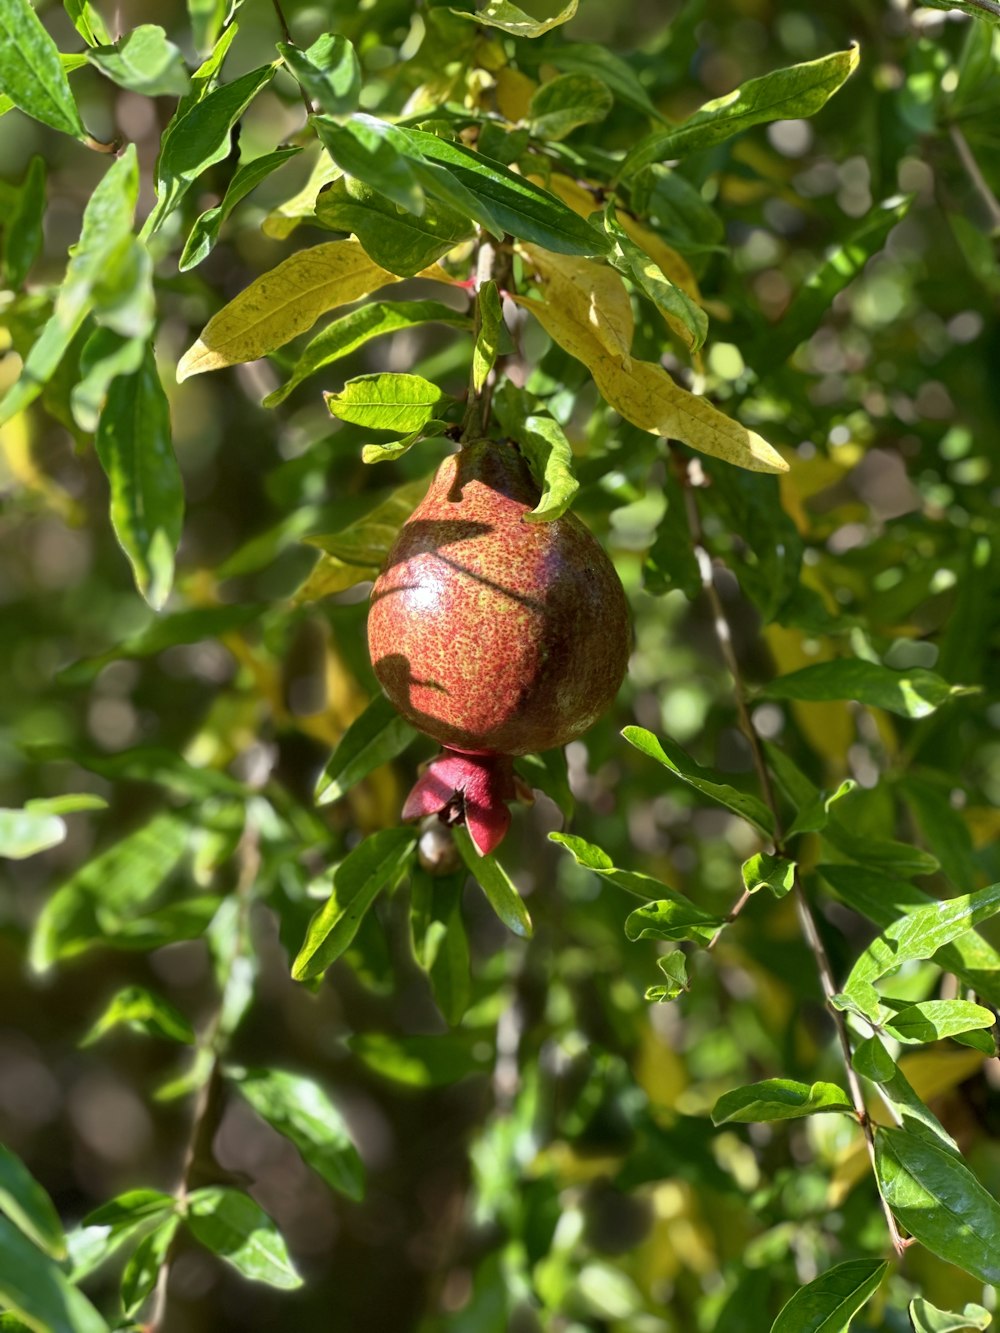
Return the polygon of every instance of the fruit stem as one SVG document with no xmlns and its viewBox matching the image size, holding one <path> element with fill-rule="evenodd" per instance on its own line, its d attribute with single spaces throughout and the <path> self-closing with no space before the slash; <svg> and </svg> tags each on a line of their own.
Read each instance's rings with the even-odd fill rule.
<svg viewBox="0 0 1000 1333">
<path fill-rule="evenodd" d="M 485 233 L 480 232 L 473 285 L 476 293 L 474 309 L 474 345 L 478 341 L 482 328 L 482 316 L 479 292 L 485 282 L 494 280 L 502 293 L 512 288 L 512 250 L 507 238 L 499 245 Z M 473 358 L 466 403 L 461 429 L 462 447 L 488 435 L 492 399 L 497 377 L 496 366 L 487 376 L 482 388 L 477 390 L 475 383 L 475 358 Z"/>
</svg>

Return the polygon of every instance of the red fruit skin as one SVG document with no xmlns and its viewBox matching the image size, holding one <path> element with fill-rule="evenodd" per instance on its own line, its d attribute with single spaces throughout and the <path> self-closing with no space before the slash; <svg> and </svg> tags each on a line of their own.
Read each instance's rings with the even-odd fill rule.
<svg viewBox="0 0 1000 1333">
<path fill-rule="evenodd" d="M 444 459 L 424 499 L 401 530 L 372 593 L 368 625 L 369 645 L 375 673 L 389 698 L 408 721 L 449 748 L 473 754 L 519 755 L 564 745 L 587 730 L 613 701 L 626 670 L 632 640 L 626 598 L 614 568 L 598 542 L 573 514 L 541 524 L 523 521 L 540 495 L 523 459 L 511 445 L 482 441 Z"/>
</svg>

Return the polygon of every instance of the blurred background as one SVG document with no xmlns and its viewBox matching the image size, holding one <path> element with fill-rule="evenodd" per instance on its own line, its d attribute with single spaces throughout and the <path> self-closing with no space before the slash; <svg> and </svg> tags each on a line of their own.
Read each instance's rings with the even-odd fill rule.
<svg viewBox="0 0 1000 1333">
<path fill-rule="evenodd" d="M 626 868 L 657 876 L 722 916 L 740 894 L 740 863 L 758 847 L 753 832 L 623 744 L 618 730 L 631 722 L 668 734 L 739 787 L 754 783 L 707 605 L 692 578 L 662 442 L 625 425 L 599 404 L 588 373 L 527 326 L 522 354 L 548 381 L 578 455 L 579 512 L 611 552 L 634 605 L 636 651 L 615 711 L 567 751 L 568 792 L 519 810 L 501 854 L 536 922 L 530 944 L 509 935 L 471 882 L 460 900 L 472 961 L 465 1016 L 451 1032 L 411 951 L 407 887 L 383 899 L 316 993 L 290 980 L 289 965 L 315 905 L 308 886 L 364 833 L 391 825 L 430 743 L 423 740 L 334 805 L 316 811 L 311 793 L 331 747 L 375 692 L 364 639 L 367 584 L 315 605 L 291 601 L 316 557 L 301 535 L 337 531 L 403 482 L 425 476 L 449 446 L 433 440 L 380 469 L 360 463 L 361 430 L 331 422 L 319 392 L 369 369 L 413 370 L 460 394 L 468 378 L 469 338 L 458 331 L 406 331 L 300 386 L 276 412 L 260 408 L 295 352 L 174 386 L 171 368 L 216 308 L 293 250 L 327 235 L 276 212 L 309 177 L 312 149 L 267 180 L 233 215 L 208 261 L 185 275 L 168 256 L 158 269 L 162 319 L 156 342 L 188 504 L 172 611 L 206 614 L 158 640 L 107 519 L 107 480 L 68 410 L 69 376 L 56 377 L 38 408 L 0 432 L 0 802 L 93 791 L 108 808 L 68 816 L 67 840 L 37 857 L 0 866 L 0 1137 L 29 1163 L 70 1223 L 132 1186 L 175 1187 L 190 1126 L 190 1099 L 168 1095 L 191 1061 L 187 1050 L 120 1030 L 85 1048 L 79 1043 L 115 991 L 131 983 L 159 990 L 198 1028 L 218 1008 L 216 971 L 205 939 L 94 938 L 41 976 L 26 965 L 29 934 L 43 904 L 69 875 L 159 811 L 190 819 L 189 854 L 164 876 L 163 899 L 232 888 L 249 789 L 266 869 L 249 917 L 257 981 L 229 1054 L 234 1064 L 309 1071 L 341 1107 L 369 1174 L 363 1202 L 336 1197 L 238 1096 L 224 1096 L 203 1178 L 246 1186 L 278 1223 L 307 1284 L 291 1295 L 248 1284 L 204 1251 L 185 1244 L 174 1263 L 167 1330 L 625 1330 L 629 1333 L 760 1333 L 792 1290 L 839 1257 L 883 1250 L 883 1223 L 854 1130 L 841 1118 L 714 1132 L 707 1112 L 728 1087 L 772 1075 L 838 1079 L 838 1059 L 791 903 L 755 900 L 714 951 L 691 956 L 692 989 L 676 1004 L 649 1004 L 657 946 L 624 938 L 629 900 L 545 839 L 575 803 L 572 827 Z M 1000 879 L 1000 702 L 997 695 L 1000 298 L 995 191 L 1000 193 L 1000 80 L 994 31 L 953 13 L 864 0 L 818 9 L 788 1 L 583 4 L 563 35 L 626 55 L 663 112 L 678 119 L 751 77 L 861 42 L 860 70 L 817 117 L 762 127 L 683 164 L 718 230 L 675 236 L 712 307 L 704 381 L 711 396 L 782 449 L 792 469 L 764 493 L 712 465 L 702 505 L 721 592 L 749 684 L 844 651 L 899 667 L 924 666 L 980 691 L 919 723 L 843 704 L 755 704 L 754 722 L 822 788 L 858 782 L 839 808 L 852 830 L 931 846 L 946 870 L 921 885 L 946 894 Z M 0 314 L 0 389 L 17 378 L 18 349 L 61 277 L 84 203 L 108 162 L 12 111 L 0 118 L 0 179 L 16 185 L 37 153 L 49 167 L 45 244 L 23 300 Z M 298 42 L 335 30 L 355 40 L 366 74 L 366 106 L 398 112 L 418 80 L 397 69 L 419 45 L 424 8 L 380 1 L 286 6 Z M 936 1109 L 994 1195 L 1000 1190 L 1000 1086 L 994 1065 L 969 1051 L 926 1075 Z M 768 343 L 805 278 L 886 199 L 913 204 L 788 361 Z M 235 165 L 294 136 L 303 120 L 294 84 L 281 72 L 244 118 L 231 158 L 208 171 L 164 235 L 175 250 L 194 212 L 218 202 Z M 174 102 L 124 93 L 85 67 L 71 78 L 90 132 L 137 144 L 146 212 L 159 136 Z M 911 1251 L 888 1310 L 875 1306 L 857 1328 L 899 1330 L 910 1279 L 943 1303 L 983 1292 L 924 1251 Z M 245 4 L 226 79 L 272 59 L 279 30 L 268 5 Z M 156 21 L 193 57 L 186 8 L 160 0 L 102 7 L 111 29 Z M 875 930 L 821 892 L 823 937 L 841 971 Z M 620 105 L 604 126 L 577 132 L 611 149 L 630 147 L 645 125 Z M 682 372 L 654 313 L 639 310 L 636 347 Z M 38 5 L 64 52 L 82 46 L 61 7 Z M 197 789 L 179 759 L 235 780 Z M 114 1261 L 89 1282 L 95 1299 L 113 1300 Z M 433 1060 L 414 1038 L 442 1036 Z M 798 588 L 795 614 L 773 616 Z"/>
</svg>

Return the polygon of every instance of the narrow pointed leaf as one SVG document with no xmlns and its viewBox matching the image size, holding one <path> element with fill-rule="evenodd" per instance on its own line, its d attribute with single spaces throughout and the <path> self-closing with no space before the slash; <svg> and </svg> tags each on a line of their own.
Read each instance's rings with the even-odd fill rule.
<svg viewBox="0 0 1000 1333">
<path fill-rule="evenodd" d="M 202 262 L 215 246 L 220 229 L 238 203 L 250 193 L 268 176 L 302 151 L 301 147 L 292 146 L 282 148 L 243 163 L 232 178 L 220 203 L 200 214 L 193 225 L 178 263 L 180 271 L 187 271 Z"/>
<path fill-rule="evenodd" d="M 796 1292 L 783 1308 L 771 1328 L 771 1333 L 846 1333 L 854 1316 L 878 1289 L 888 1269 L 888 1262 L 872 1259 L 858 1259 L 839 1264 Z"/>
<path fill-rule="evenodd" d="M 28 0 L 0 0 L 0 90 L 23 112 L 56 130 L 82 139 L 86 134 L 62 64 L 57 46 L 42 24 Z"/>
<path fill-rule="evenodd" d="M 36 1245 L 54 1259 L 60 1260 L 66 1257 L 66 1240 L 57 1211 L 48 1193 L 35 1179 L 19 1157 L 4 1146 L 0 1144 L 0 1210 Z"/>
<path fill-rule="evenodd" d="M 806 667 L 772 681 L 761 694 L 764 698 L 809 701 L 850 700 L 887 710 L 904 717 L 919 718 L 929 715 L 961 691 L 961 687 L 952 687 L 935 673 L 921 668 L 899 671 L 860 659 L 839 659 Z"/>
<path fill-rule="evenodd" d="M 189 1197 L 185 1221 L 193 1236 L 208 1249 L 231 1264 L 245 1277 L 277 1288 L 292 1289 L 302 1285 L 302 1280 L 292 1264 L 284 1241 L 271 1218 L 247 1195 L 231 1188 L 210 1187 L 194 1191 Z"/>
<path fill-rule="evenodd" d="M 522 899 L 512 881 L 498 861 L 492 855 L 479 855 L 466 829 L 460 827 L 453 830 L 456 844 L 469 871 L 482 889 L 499 919 L 514 933 L 524 938 L 531 938 L 533 931 L 532 922 Z"/>
<path fill-rule="evenodd" d="M 828 1082 L 818 1082 L 811 1085 L 781 1078 L 767 1080 L 732 1090 L 717 1101 L 712 1112 L 713 1123 L 717 1125 L 734 1122 L 763 1122 L 798 1118 L 817 1113 L 833 1112 L 854 1113 L 854 1109 L 848 1094 L 838 1086 Z"/>
<path fill-rule="evenodd" d="M 190 1022 L 171 1004 L 162 997 L 144 987 L 130 986 L 118 991 L 80 1042 L 81 1047 L 91 1045 L 118 1026 L 126 1026 L 134 1031 L 182 1043 L 194 1043 L 195 1034 Z"/>
<path fill-rule="evenodd" d="M 362 713 L 347 729 L 327 763 L 317 783 L 315 797 L 317 805 L 325 805 L 338 800 L 353 786 L 364 778 L 374 769 L 392 760 L 404 751 L 416 737 L 417 733 L 399 714 L 384 694 L 379 693 Z"/>
</svg>

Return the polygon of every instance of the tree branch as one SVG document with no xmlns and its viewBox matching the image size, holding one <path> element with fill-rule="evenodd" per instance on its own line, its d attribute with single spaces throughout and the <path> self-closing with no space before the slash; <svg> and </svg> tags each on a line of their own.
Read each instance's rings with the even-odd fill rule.
<svg viewBox="0 0 1000 1333">
<path fill-rule="evenodd" d="M 501 291 L 509 289 L 512 282 L 513 253 L 508 243 L 497 244 L 482 233 L 477 252 L 475 283 L 474 343 L 478 340 L 482 327 L 482 322 L 479 291 L 485 282 L 494 280 Z M 493 394 L 496 382 L 496 368 L 490 371 L 481 390 L 477 390 L 474 381 L 474 361 L 470 373 L 466 405 L 461 428 L 461 438 L 464 444 L 483 437 L 488 433 Z"/>
<path fill-rule="evenodd" d="M 248 823 L 237 850 L 239 873 L 234 893 L 238 908 L 232 951 L 227 959 L 224 980 L 220 986 L 218 1002 L 199 1038 L 194 1055 L 194 1067 L 206 1056 L 211 1060 L 208 1072 L 197 1090 L 177 1185 L 173 1191 L 177 1212 L 182 1215 L 201 1163 L 212 1157 L 212 1143 L 218 1124 L 223 1085 L 222 1068 L 228 1034 L 222 1027 L 227 995 L 236 965 L 245 952 L 248 939 L 251 896 L 260 866 L 259 837 L 255 827 Z M 159 1271 L 149 1319 L 144 1327 L 147 1333 L 160 1333 L 166 1316 L 169 1276 L 182 1240 L 182 1232 L 179 1227 L 167 1248 Z"/>
<path fill-rule="evenodd" d="M 1000 231 L 1000 202 L 985 178 L 962 130 L 957 124 L 950 124 L 949 134 L 964 169 L 989 214 L 992 228 Z M 996 13 L 1000 17 L 1000 6 L 996 6 Z"/>
<path fill-rule="evenodd" d="M 682 478 L 689 522 L 702 583 L 712 609 L 715 629 L 724 660 L 733 678 L 739 725 L 749 745 L 764 799 L 774 819 L 774 846 L 777 854 L 788 857 L 783 838 L 780 812 L 763 748 L 748 709 L 745 683 L 733 645 L 730 625 L 714 582 L 712 561 L 706 549 L 694 487 L 689 473 Z M 900 1234 L 894 1217 L 882 1193 L 877 1174 L 874 1134 L 859 1080 L 853 1066 L 850 1039 L 844 1014 L 830 1002 L 838 990 L 830 961 L 796 867 L 793 892 L 804 937 L 814 957 L 826 1007 L 833 1021 L 842 1055 L 851 1101 L 863 1133 L 890 1239 L 897 1254 L 902 1254 L 910 1242 Z M 737 917 L 751 895 L 746 890 L 727 917 L 727 924 Z M 710 941 L 709 947 L 713 947 L 722 929 Z"/>
</svg>

